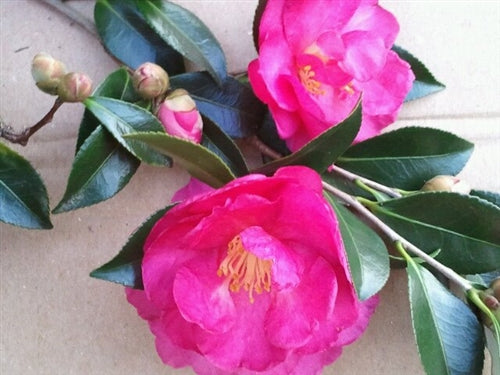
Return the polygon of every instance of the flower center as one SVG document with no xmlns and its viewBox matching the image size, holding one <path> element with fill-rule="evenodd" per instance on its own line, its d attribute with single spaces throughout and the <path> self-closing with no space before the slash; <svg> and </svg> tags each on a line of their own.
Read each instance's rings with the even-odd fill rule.
<svg viewBox="0 0 500 375">
<path fill-rule="evenodd" d="M 232 292 L 238 292 L 242 286 L 249 294 L 249 301 L 254 304 L 253 291 L 257 292 L 257 294 L 261 294 L 263 290 L 269 292 L 271 285 L 271 272 L 272 260 L 263 260 L 244 249 L 239 234 L 228 243 L 228 254 L 221 263 L 217 272 L 218 277 L 223 275 L 230 278 L 229 290 Z"/>
<path fill-rule="evenodd" d="M 321 89 L 321 83 L 314 79 L 315 73 L 313 69 L 312 71 L 311 65 L 307 65 L 299 68 L 299 77 L 301 82 L 308 92 L 314 95 L 324 95 L 325 91 Z"/>
</svg>

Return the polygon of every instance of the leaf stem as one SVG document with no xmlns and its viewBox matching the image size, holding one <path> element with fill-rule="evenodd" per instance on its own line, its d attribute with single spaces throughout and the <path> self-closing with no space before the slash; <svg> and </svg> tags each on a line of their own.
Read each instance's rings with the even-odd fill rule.
<svg viewBox="0 0 500 375">
<path fill-rule="evenodd" d="M 341 176 L 354 183 L 358 180 L 365 184 L 367 186 L 377 190 L 386 194 L 391 197 L 395 198 L 399 198 L 403 195 L 394 189 L 378 183 L 369 179 L 360 176 L 346 170 L 335 165 L 332 165 L 329 170 Z"/>
<path fill-rule="evenodd" d="M 52 107 L 46 115 L 39 121 L 34 125 L 24 130 L 20 133 L 15 133 L 11 127 L 7 125 L 1 119 L 0 126 L 0 137 L 6 139 L 12 143 L 16 143 L 25 146 L 28 142 L 29 138 L 36 132 L 44 126 L 52 121 L 53 117 L 55 113 L 64 102 L 58 97 L 55 101 Z"/>
<path fill-rule="evenodd" d="M 472 284 L 450 268 L 444 265 L 411 243 L 396 232 L 382 221 L 376 216 L 358 200 L 346 193 L 334 187 L 323 181 L 323 189 L 340 199 L 356 211 L 366 220 L 386 236 L 394 243 L 400 242 L 404 249 L 424 260 L 427 263 L 459 286 L 466 292 L 473 288 Z M 372 204 L 374 202 L 368 201 Z"/>
<path fill-rule="evenodd" d="M 255 147 L 263 154 L 271 158 L 272 159 L 279 159 L 283 157 L 282 155 L 269 147 L 264 143 L 261 139 L 254 135 L 248 138 L 247 139 L 250 144 Z"/>
</svg>

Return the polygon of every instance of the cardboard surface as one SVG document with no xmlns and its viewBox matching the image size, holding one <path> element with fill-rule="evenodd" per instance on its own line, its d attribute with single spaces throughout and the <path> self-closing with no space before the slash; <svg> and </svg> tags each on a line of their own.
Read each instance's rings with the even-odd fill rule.
<svg viewBox="0 0 500 375">
<path fill-rule="evenodd" d="M 180 169 L 165 170 L 142 165 L 129 185 L 115 197 L 96 206 L 52 216 L 54 229 L 50 231 L 30 231 L 0 223 L 0 373 L 5 375 L 82 374 L 191 374 L 189 369 L 174 370 L 164 366 L 156 354 L 153 335 L 125 299 L 122 287 L 87 277 L 88 273 L 114 256 L 126 241 L 130 233 L 154 211 L 166 205 L 175 191 L 187 182 L 188 175 Z M 400 19 L 401 31 L 397 43 L 417 55 L 448 88 L 443 92 L 405 105 L 398 122 L 395 126 L 418 125 L 436 127 L 451 131 L 474 142 L 477 150 L 461 175 L 477 188 L 500 191 L 500 1 L 389 1 L 380 2 Z M 36 1 L 0 0 L 0 114 L 3 120 L 17 129 L 33 124 L 50 108 L 53 99 L 37 91 L 30 76 L 30 61 L 37 52 L 45 51 L 64 61 L 70 70 L 86 71 L 97 83 L 117 67 L 94 37 L 51 8 Z M 381 302 L 366 333 L 359 341 L 345 349 L 343 356 L 326 370 L 324 374 L 356 374 L 369 373 L 375 375 L 423 374 L 412 334 L 405 272 L 395 271 L 381 294 Z M 45 181 L 52 208 L 62 198 L 71 165 L 82 108 L 80 104 L 69 104 L 58 111 L 52 123 L 32 137 L 27 147 L 12 146 L 32 162 Z M 223 46 L 232 72 L 242 71 L 255 55 L 251 37 L 251 24 L 256 1 L 226 0 L 177 1 L 196 13 L 208 24 Z M 70 5 L 88 17 L 92 16 L 93 1 L 67 1 Z"/>
</svg>

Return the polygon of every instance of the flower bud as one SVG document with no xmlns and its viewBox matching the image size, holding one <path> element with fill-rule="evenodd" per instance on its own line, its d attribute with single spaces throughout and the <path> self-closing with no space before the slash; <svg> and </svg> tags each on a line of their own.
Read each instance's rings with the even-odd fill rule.
<svg viewBox="0 0 500 375">
<path fill-rule="evenodd" d="M 61 61 L 54 59 L 51 55 L 44 53 L 39 53 L 33 57 L 32 63 L 31 72 L 37 86 L 43 92 L 53 95 L 57 95 L 57 88 L 61 78 L 66 74 L 66 67 Z"/>
<path fill-rule="evenodd" d="M 58 94 L 60 98 L 63 102 L 82 102 L 91 94 L 92 90 L 92 82 L 90 78 L 86 75 L 82 73 L 69 73 L 62 77 L 60 83 L 58 87 Z"/>
<path fill-rule="evenodd" d="M 196 108 L 196 104 L 186 91 L 182 89 L 177 89 L 170 94 L 159 107 L 158 116 L 159 119 L 165 128 L 168 134 L 192 141 L 196 143 L 200 143 L 202 135 L 202 130 L 203 124 L 201 116 Z"/>
<path fill-rule="evenodd" d="M 137 68 L 134 73 L 132 79 L 135 90 L 139 93 L 140 96 L 146 99 L 152 99 L 165 93 L 169 86 L 169 77 L 165 70 L 160 66 L 150 62 L 146 62 Z"/>
<path fill-rule="evenodd" d="M 426 191 L 443 191 L 459 193 L 464 194 L 468 194 L 471 190 L 470 186 L 465 182 L 456 177 L 444 175 L 438 175 L 425 183 L 421 190 Z"/>
</svg>

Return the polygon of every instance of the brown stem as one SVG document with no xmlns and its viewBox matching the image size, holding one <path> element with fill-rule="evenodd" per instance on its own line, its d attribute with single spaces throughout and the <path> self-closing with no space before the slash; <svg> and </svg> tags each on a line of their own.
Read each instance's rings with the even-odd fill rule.
<svg viewBox="0 0 500 375">
<path fill-rule="evenodd" d="M 394 198 L 400 198 L 401 194 L 395 190 L 391 188 L 360 176 L 343 169 L 335 165 L 330 166 L 330 171 L 336 173 L 352 182 L 356 182 L 358 180 L 370 187 L 373 188 Z"/>
<path fill-rule="evenodd" d="M 2 119 L 0 125 L 0 137 L 6 139 L 12 143 L 16 143 L 25 146 L 28 142 L 29 138 L 36 132 L 44 126 L 52 121 L 54 114 L 63 103 L 63 102 L 59 97 L 55 100 L 54 104 L 47 114 L 39 121 L 34 125 L 30 127 L 25 129 L 20 133 L 15 133 L 11 127 L 5 124 Z"/>
<path fill-rule="evenodd" d="M 253 136 L 248 138 L 249 143 L 255 147 L 263 154 L 271 158 L 272 159 L 278 159 L 282 158 L 282 155 L 269 147 L 265 144 L 256 136 Z"/>
<path fill-rule="evenodd" d="M 450 280 L 454 282 L 465 291 L 472 289 L 472 284 L 450 268 L 442 264 L 431 256 L 411 243 L 396 232 L 381 220 L 359 201 L 350 195 L 334 187 L 323 181 L 323 189 L 327 191 L 344 202 L 357 212 L 359 216 L 369 223 L 375 228 L 382 232 L 392 243 L 396 244 L 399 242 L 405 250 L 422 259 L 435 269 L 444 275 Z"/>
</svg>

